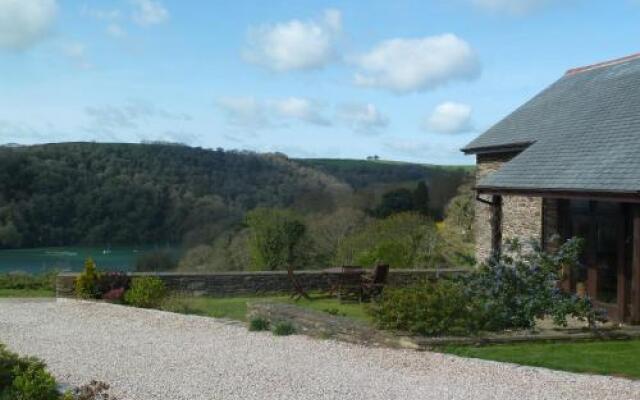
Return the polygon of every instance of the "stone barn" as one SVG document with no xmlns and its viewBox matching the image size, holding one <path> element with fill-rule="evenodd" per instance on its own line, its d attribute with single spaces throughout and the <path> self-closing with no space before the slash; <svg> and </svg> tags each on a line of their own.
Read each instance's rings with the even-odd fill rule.
<svg viewBox="0 0 640 400">
<path fill-rule="evenodd" d="M 568 291 L 583 288 L 598 305 L 606 309 L 611 319 L 640 324 L 640 53 L 623 58 L 569 70 L 562 77 L 463 148 L 464 153 L 476 156 L 476 257 L 480 260 L 500 252 L 506 239 L 515 238 L 525 241 L 534 239 L 547 248 L 552 245 L 551 238 L 558 234 L 562 239 L 577 236 L 584 238 L 586 244 L 580 268 L 567 274 L 564 286 Z"/>
</svg>

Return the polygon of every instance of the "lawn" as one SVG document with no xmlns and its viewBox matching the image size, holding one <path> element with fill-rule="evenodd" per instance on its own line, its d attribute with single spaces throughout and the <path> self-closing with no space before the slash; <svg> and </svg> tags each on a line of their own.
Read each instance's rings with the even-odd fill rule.
<svg viewBox="0 0 640 400">
<path fill-rule="evenodd" d="M 329 312 L 364 322 L 371 322 L 372 318 L 367 312 L 368 305 L 365 303 L 341 303 L 338 299 L 331 297 L 320 297 L 312 296 L 312 300 L 301 299 L 297 301 L 287 298 L 280 300 L 288 303 L 297 305 L 301 307 L 323 312 Z"/>
<path fill-rule="evenodd" d="M 340 315 L 362 321 L 371 321 L 367 313 L 365 304 L 353 303 L 341 304 L 336 298 L 318 297 L 312 297 L 312 300 L 303 299 L 296 301 L 286 296 L 266 296 L 264 297 L 239 297 L 223 298 L 201 297 L 181 297 L 170 299 L 164 304 L 162 308 L 169 311 L 213 317 L 220 318 L 227 318 L 242 321 L 246 321 L 247 308 L 247 302 L 264 301 L 283 302 L 318 311 L 331 312 Z"/>
<path fill-rule="evenodd" d="M 467 357 L 486 359 L 574 372 L 610 375 L 640 379 L 640 340 L 632 340 L 628 341 L 603 341 L 560 343 L 534 343 L 506 345 L 493 345 L 481 347 L 448 347 L 443 350 L 449 353 Z"/>
<path fill-rule="evenodd" d="M 0 298 L 36 298 L 55 297 L 55 293 L 53 290 L 45 289 L 0 289 Z"/>
<path fill-rule="evenodd" d="M 27 274 L 0 274 L 0 298 L 22 298 L 45 297 L 55 297 L 55 272 L 35 275 Z"/>
</svg>

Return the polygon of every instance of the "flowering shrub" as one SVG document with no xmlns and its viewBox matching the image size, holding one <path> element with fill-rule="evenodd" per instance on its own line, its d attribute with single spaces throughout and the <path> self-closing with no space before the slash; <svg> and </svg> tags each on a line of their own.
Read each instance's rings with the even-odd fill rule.
<svg viewBox="0 0 640 400">
<path fill-rule="evenodd" d="M 130 287 L 130 277 L 124 273 L 118 272 L 106 272 L 99 275 L 96 285 L 99 298 L 114 301 L 121 300 L 125 292 Z"/>
<path fill-rule="evenodd" d="M 130 283 L 130 279 L 125 273 L 117 272 L 100 272 L 97 267 L 95 262 L 90 258 L 85 261 L 84 270 L 76 279 L 75 284 L 75 293 L 79 298 L 92 299 L 121 300 L 125 292 L 129 287 Z"/>
<path fill-rule="evenodd" d="M 577 265 L 582 243 L 580 239 L 570 239 L 554 252 L 544 252 L 536 243 L 526 253 L 517 241 L 508 242 L 505 255 L 492 259 L 475 271 L 455 282 L 445 281 L 424 284 L 409 288 L 385 290 L 382 298 L 373 310 L 374 319 L 381 328 L 402 330 L 417 334 L 431 335 L 450 334 L 471 334 L 481 331 L 499 331 L 507 329 L 533 328 L 537 318 L 551 316 L 555 324 L 566 326 L 568 315 L 588 322 L 591 327 L 599 316 L 590 299 L 561 291 L 558 286 L 563 268 L 571 268 Z"/>
<path fill-rule="evenodd" d="M 574 268 L 577 264 L 583 241 L 577 238 L 567 240 L 556 252 L 544 252 L 537 243 L 531 242 L 531 250 L 524 251 L 522 245 L 517 241 L 507 242 L 505 255 L 490 260 L 477 271 L 464 278 L 467 295 L 480 305 L 479 311 L 483 317 L 483 329 L 494 331 L 512 328 L 532 328 L 537 317 L 552 316 L 557 325 L 566 325 L 568 315 L 587 320 L 592 324 L 596 314 L 588 297 L 582 298 L 561 291 L 558 286 L 563 267 Z"/>
</svg>

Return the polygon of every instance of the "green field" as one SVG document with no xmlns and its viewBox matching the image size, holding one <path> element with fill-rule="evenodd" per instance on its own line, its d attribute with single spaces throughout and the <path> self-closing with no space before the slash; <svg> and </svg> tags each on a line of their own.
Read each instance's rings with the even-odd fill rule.
<svg viewBox="0 0 640 400">
<path fill-rule="evenodd" d="M 158 248 L 151 246 L 123 246 L 111 248 L 107 246 L 95 247 L 77 247 L 59 247 L 9 250 L 0 250 L 0 274 L 19 271 L 34 274 L 44 273 L 52 270 L 69 271 L 78 271 L 82 269 L 84 261 L 89 257 L 94 259 L 101 270 L 126 271 L 132 270 L 138 256 Z M 179 251 L 173 247 L 168 249 L 177 255 Z"/>
<path fill-rule="evenodd" d="M 628 341 L 607 341 L 556 343 L 534 343 L 507 345 L 493 345 L 482 347 L 449 347 L 442 350 L 445 352 L 465 357 L 478 358 L 567 371 L 618 376 L 640 379 L 640 340 L 632 340 Z"/>
</svg>

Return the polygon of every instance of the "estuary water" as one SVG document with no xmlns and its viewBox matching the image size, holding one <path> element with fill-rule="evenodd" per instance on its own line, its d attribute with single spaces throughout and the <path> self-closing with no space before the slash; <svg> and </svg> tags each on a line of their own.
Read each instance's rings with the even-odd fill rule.
<svg viewBox="0 0 640 400">
<path fill-rule="evenodd" d="M 147 246 L 122 246 L 118 247 L 60 247 L 4 250 L 0 250 L 0 274 L 13 272 L 42 273 L 53 269 L 61 271 L 78 271 L 82 270 L 84 262 L 89 257 L 95 261 L 100 270 L 115 271 L 132 271 L 135 267 L 136 259 L 143 254 L 156 250 L 167 250 L 178 256 L 179 250 L 174 248 Z"/>
</svg>

